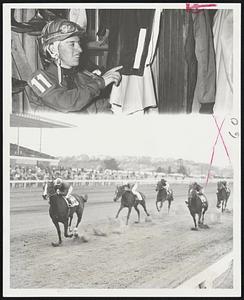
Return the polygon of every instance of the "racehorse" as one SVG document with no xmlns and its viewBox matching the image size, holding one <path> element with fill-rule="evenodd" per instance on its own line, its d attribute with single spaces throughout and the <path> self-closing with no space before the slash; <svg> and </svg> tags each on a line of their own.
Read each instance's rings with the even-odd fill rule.
<svg viewBox="0 0 244 300">
<path fill-rule="evenodd" d="M 162 183 L 160 182 L 159 181 L 156 188 L 157 194 L 156 203 L 156 207 L 159 213 L 163 206 L 163 202 L 168 201 L 168 214 L 170 210 L 171 203 L 173 200 L 173 191 L 174 190 L 170 189 L 170 194 L 168 194 L 166 188 L 160 184 Z M 160 201 L 160 205 L 159 207 L 159 203 Z"/>
<path fill-rule="evenodd" d="M 121 204 L 119 209 L 116 215 L 116 218 L 118 218 L 120 211 L 125 207 L 129 208 L 128 209 L 128 211 L 126 224 L 127 226 L 131 212 L 133 206 L 136 211 L 138 216 L 138 221 L 135 223 L 139 223 L 140 221 L 140 212 L 138 208 L 138 204 L 140 204 L 143 208 L 147 216 L 150 216 L 146 208 L 145 200 L 145 196 L 144 194 L 140 192 L 141 196 L 142 196 L 142 200 L 139 200 L 132 192 L 132 191 L 125 190 L 125 185 L 121 185 L 123 186 L 117 186 L 116 188 L 114 200 L 116 202 L 121 196 Z"/>
<path fill-rule="evenodd" d="M 76 199 L 79 203 L 79 205 L 73 207 L 69 207 L 66 201 L 62 195 L 58 195 L 55 190 L 53 181 L 49 181 L 44 184 L 43 190 L 43 195 L 42 195 L 44 199 L 49 199 L 50 206 L 49 209 L 49 214 L 57 230 L 58 235 L 58 239 L 59 239 L 57 243 L 51 243 L 54 247 L 58 246 L 62 244 L 61 233 L 59 223 L 63 223 L 64 227 L 64 236 L 67 238 L 72 238 L 73 234 L 69 234 L 73 217 L 73 214 L 76 213 L 77 219 L 76 227 L 74 228 L 74 236 L 78 236 L 77 232 L 78 230 L 78 226 L 81 220 L 84 208 L 85 201 L 87 203 L 88 195 L 81 196 L 76 194 L 72 194 Z"/>
<path fill-rule="evenodd" d="M 189 189 L 188 198 L 188 206 L 189 210 L 194 222 L 195 228 L 192 228 L 192 230 L 198 230 L 198 225 L 199 227 L 203 226 L 204 222 L 204 215 L 208 208 L 208 202 L 204 194 L 200 195 L 205 198 L 204 204 L 202 201 L 200 196 L 197 192 L 197 191 L 193 189 Z M 198 222 L 196 222 L 196 215 L 198 215 Z"/>
<path fill-rule="evenodd" d="M 222 184 L 221 187 L 218 183 L 217 194 L 217 198 L 218 204 L 221 204 L 221 209 L 222 213 L 225 211 L 230 194 L 230 190 L 225 188 Z"/>
</svg>

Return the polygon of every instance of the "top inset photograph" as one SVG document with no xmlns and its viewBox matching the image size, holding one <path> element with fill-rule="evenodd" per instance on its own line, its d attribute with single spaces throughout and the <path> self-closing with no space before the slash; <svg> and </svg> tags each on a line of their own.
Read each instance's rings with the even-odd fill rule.
<svg viewBox="0 0 244 300">
<path fill-rule="evenodd" d="M 42 115 L 46 113 L 73 113 L 123 115 L 170 114 L 222 114 L 231 113 L 233 106 L 233 9 L 220 9 L 216 6 L 210 9 L 76 9 L 17 9 L 11 8 L 12 99 L 12 114 L 27 114 Z"/>
</svg>

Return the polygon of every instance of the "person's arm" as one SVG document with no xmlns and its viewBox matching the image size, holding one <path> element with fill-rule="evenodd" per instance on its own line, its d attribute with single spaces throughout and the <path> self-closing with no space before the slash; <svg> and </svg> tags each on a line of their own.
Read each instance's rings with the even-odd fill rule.
<svg viewBox="0 0 244 300">
<path fill-rule="evenodd" d="M 108 71 L 102 76 L 98 76 L 89 72 L 86 74 L 79 73 L 77 79 L 79 81 L 79 85 L 72 89 L 68 89 L 65 87 L 59 85 L 55 76 L 46 73 L 40 70 L 37 71 L 28 82 L 28 83 L 37 96 L 42 100 L 43 104 L 51 108 L 61 112 L 69 112 L 80 111 L 88 106 L 99 95 L 101 90 L 111 83 L 119 84 L 121 77 L 118 71 L 123 66 L 119 66 L 112 69 Z"/>
<path fill-rule="evenodd" d="M 72 188 L 71 184 L 66 195 L 66 197 L 69 197 L 73 190 L 73 186 Z"/>
<path fill-rule="evenodd" d="M 59 86 L 56 87 L 41 98 L 44 104 L 52 108 L 62 112 L 68 112 L 79 111 L 85 108 L 88 104 L 92 102 L 93 99 L 99 95 L 101 90 L 105 87 L 105 83 L 103 78 L 98 76 L 93 81 L 73 89 L 68 90 L 67 88 Z"/>
<path fill-rule="evenodd" d="M 132 189 L 132 191 L 133 193 L 137 191 L 138 185 L 137 181 L 133 186 Z"/>
</svg>

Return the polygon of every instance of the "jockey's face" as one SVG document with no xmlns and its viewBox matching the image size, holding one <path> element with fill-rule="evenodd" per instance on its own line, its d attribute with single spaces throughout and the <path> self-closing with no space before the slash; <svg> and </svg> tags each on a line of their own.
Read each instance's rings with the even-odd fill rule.
<svg viewBox="0 0 244 300">
<path fill-rule="evenodd" d="M 79 61 L 80 55 L 82 52 L 82 50 L 80 44 L 80 37 L 78 36 L 73 36 L 71 37 L 66 39 L 60 42 L 59 47 L 59 53 L 61 61 L 61 66 L 68 69 L 79 65 Z"/>
</svg>

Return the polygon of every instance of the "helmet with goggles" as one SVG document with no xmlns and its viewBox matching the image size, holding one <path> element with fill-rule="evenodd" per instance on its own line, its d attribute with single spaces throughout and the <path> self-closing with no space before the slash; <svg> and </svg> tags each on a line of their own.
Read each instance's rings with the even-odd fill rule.
<svg viewBox="0 0 244 300">
<path fill-rule="evenodd" d="M 61 185 L 63 182 L 64 181 L 60 178 L 56 178 L 54 182 L 54 185 L 57 186 Z"/>
<path fill-rule="evenodd" d="M 47 46 L 52 43 L 56 41 L 62 41 L 74 35 L 83 36 L 86 30 L 82 28 L 77 24 L 73 22 L 63 19 L 58 18 L 46 24 L 42 31 L 41 38 L 41 43 L 44 51 L 45 51 Z"/>
</svg>

